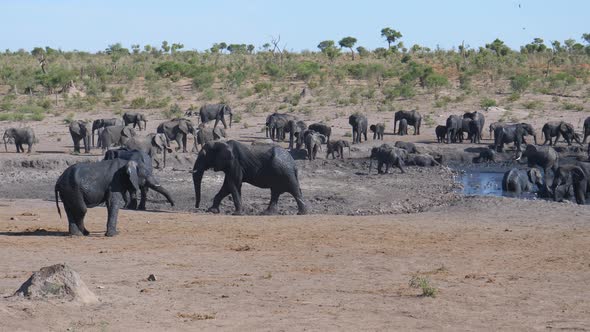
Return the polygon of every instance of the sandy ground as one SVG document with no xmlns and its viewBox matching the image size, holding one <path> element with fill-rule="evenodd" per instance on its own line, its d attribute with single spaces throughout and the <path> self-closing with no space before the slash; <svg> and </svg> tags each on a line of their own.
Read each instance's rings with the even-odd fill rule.
<svg viewBox="0 0 590 332">
<path fill-rule="evenodd" d="M 3 331 L 34 330 L 72 331 L 139 330 L 451 330 L 590 330 L 590 302 L 587 291 L 590 278 L 590 209 L 573 205 L 492 197 L 465 199 L 453 205 L 422 213 L 359 217 L 313 216 L 239 217 L 196 214 L 122 211 L 120 215 L 120 237 L 104 238 L 105 210 L 97 208 L 89 212 L 87 224 L 92 233 L 88 238 L 65 237 L 66 223 L 58 220 L 53 203 L 36 200 L 0 201 L 0 294 L 9 297 L 34 270 L 43 266 L 64 262 L 72 266 L 100 299 L 100 304 L 87 305 L 6 298 L 0 299 L 0 320 Z M 426 276 L 437 290 L 436 297 L 422 297 L 421 290 L 408 287 L 412 276 Z M 158 281 L 149 282 L 145 279 L 153 272 Z"/>
</svg>

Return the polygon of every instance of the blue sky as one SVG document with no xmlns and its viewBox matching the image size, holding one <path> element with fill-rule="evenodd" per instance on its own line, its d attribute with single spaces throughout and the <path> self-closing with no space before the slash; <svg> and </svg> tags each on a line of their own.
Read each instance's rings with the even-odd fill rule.
<svg viewBox="0 0 590 332">
<path fill-rule="evenodd" d="M 275 36 L 281 35 L 281 44 L 290 50 L 316 50 L 317 43 L 326 39 L 338 40 L 348 35 L 358 38 L 357 46 L 372 48 L 387 46 L 380 34 L 381 27 L 390 27 L 401 32 L 406 46 L 417 44 L 430 47 L 450 48 L 464 43 L 472 47 L 482 46 L 497 38 L 504 40 L 509 46 L 516 49 L 538 37 L 543 38 L 548 45 L 552 40 L 581 39 L 582 33 L 590 32 L 590 27 L 587 23 L 590 10 L 590 1 L 513 0 L 480 1 L 474 0 L 406 0 L 402 1 L 294 0 L 289 1 L 251 0 L 152 1 L 124 0 L 79 1 L 69 0 L 0 0 L 0 49 L 31 49 L 36 46 L 49 46 L 66 50 L 75 49 L 89 51 L 103 50 L 109 44 L 120 42 L 127 47 L 134 43 L 160 45 L 162 40 L 184 43 L 186 49 L 204 50 L 216 42 L 255 44 L 257 48 Z"/>
</svg>

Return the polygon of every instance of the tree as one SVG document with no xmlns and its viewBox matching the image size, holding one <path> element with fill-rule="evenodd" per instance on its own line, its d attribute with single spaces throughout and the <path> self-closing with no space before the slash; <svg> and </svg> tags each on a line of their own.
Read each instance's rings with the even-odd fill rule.
<svg viewBox="0 0 590 332">
<path fill-rule="evenodd" d="M 320 51 L 324 54 L 332 61 L 337 57 L 339 53 L 339 49 L 335 47 L 335 42 L 332 40 L 325 40 L 321 42 L 320 42 L 317 47 L 321 50 Z"/>
<path fill-rule="evenodd" d="M 135 44 L 131 45 L 131 46 L 133 54 L 138 54 L 140 50 L 140 45 L 138 44 Z"/>
<path fill-rule="evenodd" d="M 252 54 L 254 52 L 255 48 L 255 46 L 251 44 L 249 44 L 248 43 L 247 48 L 248 53 Z"/>
<path fill-rule="evenodd" d="M 357 41 L 357 39 L 349 36 L 342 39 L 339 42 L 340 47 L 345 48 L 349 48 L 351 52 L 352 60 L 354 60 L 354 53 L 353 48 Z"/>
<path fill-rule="evenodd" d="M 164 52 L 167 53 L 170 51 L 170 47 L 167 41 L 162 41 L 162 43 L 161 47 Z"/>
<path fill-rule="evenodd" d="M 588 44 L 590 44 L 590 33 L 585 33 L 582 35 L 582 39 Z"/>
<path fill-rule="evenodd" d="M 366 47 L 360 46 L 356 48 L 357 52 L 360 55 L 358 56 L 364 57 L 370 54 L 370 51 L 365 48 Z"/>
<path fill-rule="evenodd" d="M 32 55 L 36 57 L 41 67 L 42 72 L 45 74 L 47 73 L 46 68 L 47 62 L 45 49 L 44 49 L 40 47 L 35 47 L 31 52 Z"/>
<path fill-rule="evenodd" d="M 381 29 L 381 36 L 385 38 L 388 44 L 388 49 L 391 49 L 391 44 L 393 43 L 398 39 L 402 38 L 402 34 L 400 32 L 388 27 Z"/>
<path fill-rule="evenodd" d="M 184 49 L 184 45 L 180 43 L 173 43 L 171 47 L 171 52 L 174 53 L 178 50 L 182 49 L 183 47 Z"/>
<path fill-rule="evenodd" d="M 492 43 L 488 44 L 485 45 L 485 48 L 489 49 L 495 52 L 497 56 L 504 56 L 508 54 L 510 50 L 504 43 L 504 42 L 499 39 L 495 39 Z"/>
<path fill-rule="evenodd" d="M 449 83 L 447 77 L 443 75 L 435 73 L 431 73 L 426 77 L 425 82 L 425 84 L 428 88 L 433 90 L 435 97 L 437 100 L 439 96 L 439 92 L 441 88 L 447 86 Z"/>
<path fill-rule="evenodd" d="M 530 53 L 528 54 L 537 53 L 541 53 L 546 51 L 547 47 L 544 43 L 543 39 L 539 38 L 534 38 L 533 42 L 525 45 L 524 47 L 521 47 L 521 52 L 524 53 Z"/>
</svg>

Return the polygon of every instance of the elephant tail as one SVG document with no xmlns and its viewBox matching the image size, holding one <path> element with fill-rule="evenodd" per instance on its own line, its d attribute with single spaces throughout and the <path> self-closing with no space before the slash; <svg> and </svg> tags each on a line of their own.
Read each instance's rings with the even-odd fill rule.
<svg viewBox="0 0 590 332">
<path fill-rule="evenodd" d="M 60 219 L 62 218 L 61 212 L 60 209 L 58 200 L 59 194 L 58 188 L 56 186 L 55 191 L 55 200 L 57 209 Z"/>
</svg>

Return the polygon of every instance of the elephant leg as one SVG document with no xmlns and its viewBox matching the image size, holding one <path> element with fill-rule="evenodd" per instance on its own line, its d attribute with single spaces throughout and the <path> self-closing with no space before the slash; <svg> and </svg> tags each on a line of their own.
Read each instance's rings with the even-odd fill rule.
<svg viewBox="0 0 590 332">
<path fill-rule="evenodd" d="M 214 197 L 212 206 L 208 209 L 208 212 L 217 213 L 219 213 L 219 207 L 223 199 L 229 195 L 230 193 L 227 182 L 228 182 L 226 174 L 226 179 L 220 190 Z M 234 204 L 236 204 L 236 200 L 234 197 Z"/>
<path fill-rule="evenodd" d="M 271 199 L 269 205 L 265 211 L 262 213 L 265 215 L 271 215 L 276 214 L 277 210 L 278 200 L 280 196 L 281 192 L 273 188 L 271 188 Z"/>
<path fill-rule="evenodd" d="M 32 144 L 28 144 L 27 154 L 28 152 L 30 154 L 32 151 L 32 145 L 34 144 L 30 143 Z"/>
<path fill-rule="evenodd" d="M 221 119 L 217 118 L 215 120 L 213 129 L 215 129 L 218 124 L 220 120 Z M 225 126 L 225 124 L 223 121 L 224 127 L 224 128 L 228 128 Z"/>
<path fill-rule="evenodd" d="M 182 135 L 181 142 L 182 140 L 183 145 L 182 149 L 183 153 L 187 153 L 188 152 L 187 149 L 187 136 L 189 135 Z"/>
<path fill-rule="evenodd" d="M 224 127 L 224 129 L 227 129 L 227 125 L 225 121 L 225 119 L 222 115 L 221 119 L 220 119 Z"/>
<path fill-rule="evenodd" d="M 147 187 L 143 186 L 140 189 L 140 202 L 138 208 L 140 210 L 146 210 L 146 208 L 147 194 L 149 190 Z"/>
<path fill-rule="evenodd" d="M 64 201 L 64 208 L 66 211 L 67 219 L 68 217 L 69 234 L 73 236 L 77 236 L 88 235 L 89 233 L 84 226 L 84 219 L 86 212 L 86 207 L 82 205 L 78 204 L 71 204 Z"/>
<path fill-rule="evenodd" d="M 117 228 L 118 210 L 122 207 L 123 203 L 123 194 L 120 192 L 110 192 L 106 201 L 107 211 L 108 211 L 107 224 L 107 230 L 105 236 L 111 237 L 118 234 Z"/>
<path fill-rule="evenodd" d="M 405 172 L 404 167 L 403 169 L 404 164 L 402 160 L 398 160 L 396 164 L 396 165 L 400 170 L 403 175 Z"/>
<path fill-rule="evenodd" d="M 308 209 L 307 205 L 303 200 L 303 196 L 301 191 L 297 184 L 295 184 L 296 187 L 294 191 L 291 192 L 291 194 L 294 198 L 296 201 L 298 208 L 298 215 L 304 215 L 308 214 Z"/>
</svg>

